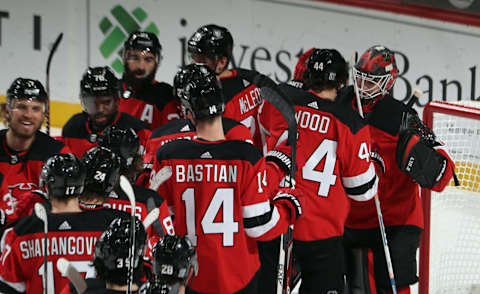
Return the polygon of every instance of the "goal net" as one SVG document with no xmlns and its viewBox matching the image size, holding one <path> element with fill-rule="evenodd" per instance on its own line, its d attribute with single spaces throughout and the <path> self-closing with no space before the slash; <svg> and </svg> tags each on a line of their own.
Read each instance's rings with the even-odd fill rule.
<svg viewBox="0 0 480 294">
<path fill-rule="evenodd" d="M 419 294 L 467 294 L 480 293 L 480 102 L 474 101 L 442 102 L 430 102 L 425 108 L 423 115 L 424 121 L 434 132 L 439 140 L 444 142 L 446 148 L 456 165 L 456 174 L 460 183 L 458 187 L 454 186 L 453 179 L 443 192 L 439 193 L 422 189 L 422 196 L 425 220 L 425 229 L 420 250 Z"/>
</svg>

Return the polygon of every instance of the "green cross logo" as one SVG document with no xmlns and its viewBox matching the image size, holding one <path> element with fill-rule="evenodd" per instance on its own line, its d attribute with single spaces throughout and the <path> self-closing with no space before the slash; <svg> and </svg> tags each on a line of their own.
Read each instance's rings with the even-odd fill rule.
<svg viewBox="0 0 480 294">
<path fill-rule="evenodd" d="M 138 7 L 136 8 L 130 13 L 119 4 L 111 9 L 111 14 L 114 18 L 113 22 L 107 17 L 103 17 L 99 24 L 99 28 L 105 37 L 99 48 L 102 55 L 105 59 L 109 60 L 111 66 L 117 73 L 122 74 L 123 72 L 122 55 L 123 43 L 128 38 L 129 34 L 135 31 L 144 31 L 153 33 L 158 35 L 159 31 L 156 25 L 152 21 L 141 30 L 141 26 L 146 20 L 148 15 L 142 8 Z"/>
</svg>

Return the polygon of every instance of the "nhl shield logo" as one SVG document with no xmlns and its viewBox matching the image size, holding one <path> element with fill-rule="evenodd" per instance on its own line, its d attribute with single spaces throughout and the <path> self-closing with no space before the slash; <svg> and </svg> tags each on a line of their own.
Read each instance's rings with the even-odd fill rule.
<svg viewBox="0 0 480 294">
<path fill-rule="evenodd" d="M 89 141 L 91 143 L 95 143 L 97 140 L 98 135 L 96 134 L 90 134 Z"/>
<path fill-rule="evenodd" d="M 17 155 L 14 155 L 10 156 L 10 164 L 14 165 L 14 164 L 18 163 L 19 159 Z"/>
</svg>

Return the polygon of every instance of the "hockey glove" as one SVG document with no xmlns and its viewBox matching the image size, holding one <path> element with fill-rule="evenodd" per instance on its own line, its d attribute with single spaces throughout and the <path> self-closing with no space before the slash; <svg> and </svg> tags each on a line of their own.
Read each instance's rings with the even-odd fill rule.
<svg viewBox="0 0 480 294">
<path fill-rule="evenodd" d="M 284 171 L 288 174 L 290 172 L 292 165 L 291 161 L 291 157 L 287 154 L 279 150 L 270 150 L 266 155 L 266 159 L 267 161 L 271 161 L 275 163 Z"/>
<path fill-rule="evenodd" d="M 382 176 L 385 174 L 386 168 L 385 163 L 382 157 L 376 152 L 375 151 L 371 151 L 370 153 L 370 157 L 372 160 L 373 161 L 377 176 Z"/>
<path fill-rule="evenodd" d="M 44 203 L 47 199 L 47 195 L 43 191 L 39 190 L 32 190 L 32 191 L 18 195 L 15 207 L 15 219 L 21 218 L 26 216 L 30 214 L 34 207 L 35 203 Z"/>
<path fill-rule="evenodd" d="M 293 223 L 296 219 L 302 215 L 302 208 L 300 202 L 298 198 L 299 190 L 288 188 L 281 188 L 273 199 L 273 201 L 277 203 L 281 203 L 285 205 L 289 208 L 291 217 L 291 219 L 290 223 Z"/>
<path fill-rule="evenodd" d="M 423 188 L 432 188 L 441 180 L 444 175 L 447 168 L 448 161 L 447 158 L 433 149 L 430 142 L 421 138 L 420 136 L 413 131 L 409 130 L 404 130 L 399 134 L 399 138 L 397 143 L 396 154 L 397 165 L 402 171 L 406 173 Z"/>
</svg>

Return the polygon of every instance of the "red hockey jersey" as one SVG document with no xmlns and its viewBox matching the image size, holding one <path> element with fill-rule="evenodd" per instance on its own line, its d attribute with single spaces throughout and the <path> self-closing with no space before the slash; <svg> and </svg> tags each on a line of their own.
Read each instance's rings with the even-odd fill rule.
<svg viewBox="0 0 480 294">
<path fill-rule="evenodd" d="M 86 277 L 95 277 L 95 272 L 91 264 L 94 252 L 95 243 L 97 239 L 115 217 L 120 217 L 125 213 L 116 210 L 104 209 L 96 211 L 85 211 L 80 213 L 48 214 L 48 254 L 47 273 L 48 293 L 59 293 L 69 282 L 68 278 L 61 275 L 58 271 L 56 266 L 57 260 L 61 257 L 68 259 L 74 267 Z M 14 227 L 7 230 L 2 239 L 1 245 L 2 251 L 0 271 L 0 283 L 5 284 L 19 292 L 34 293 L 41 293 L 43 288 L 44 262 L 43 222 L 33 214 L 20 220 Z"/>
<path fill-rule="evenodd" d="M 151 166 L 153 163 L 156 151 L 159 147 L 168 142 L 173 140 L 182 138 L 189 139 L 196 138 L 195 126 L 187 119 L 180 119 L 169 123 L 153 131 L 151 136 L 147 142 L 144 157 L 144 163 Z M 254 144 L 250 131 L 242 124 L 234 120 L 227 118 L 222 118 L 222 123 L 226 140 L 239 140 Z"/>
<path fill-rule="evenodd" d="M 408 110 L 403 103 L 388 95 L 379 100 L 371 112 L 366 114 L 366 122 L 369 126 L 372 139 L 372 151 L 378 153 L 385 163 L 385 172 L 380 178 L 378 192 L 382 210 L 383 219 L 385 226 L 406 225 L 414 225 L 423 228 L 423 218 L 422 203 L 419 193 L 419 186 L 412 180 L 410 176 L 399 169 L 396 160 L 396 148 L 398 140 L 398 135 L 403 113 Z M 352 203 L 351 211 L 347 220 L 346 226 L 350 228 L 361 229 L 378 227 L 378 219 L 374 200 L 360 203 Z M 356 108 L 352 86 L 343 90 L 342 98 L 350 108 Z M 448 183 L 451 177 L 451 173 L 445 173 L 444 177 L 432 190 L 441 191 Z M 437 150 L 448 159 L 447 169 L 454 169 L 454 164 L 445 151 Z"/>
<path fill-rule="evenodd" d="M 296 175 L 296 188 L 303 192 L 303 215 L 295 222 L 294 239 L 304 241 L 314 241 L 343 235 L 345 221 L 350 207 L 349 199 L 362 202 L 373 198 L 377 190 L 378 180 L 372 163 L 369 156 L 370 136 L 368 128 L 364 125 L 359 115 L 351 109 L 343 107 L 337 102 L 320 98 L 312 92 L 307 91 L 284 84 L 279 87 L 295 105 L 298 137 L 297 144 L 297 157 L 304 158 L 305 165 L 298 167 Z M 283 131 L 287 128 L 282 117 L 275 116 L 270 118 L 270 125 L 276 127 L 269 133 L 283 136 L 287 135 L 277 127 L 283 125 Z M 271 136 L 272 142 L 278 142 L 278 138 Z"/>
<path fill-rule="evenodd" d="M 76 114 L 67 121 L 62 131 L 62 140 L 71 150 L 77 157 L 81 158 L 86 151 L 98 145 L 97 140 L 101 132 L 97 133 L 93 132 L 91 128 L 89 116 L 83 112 L 82 113 Z M 151 133 L 150 127 L 144 122 L 143 122 L 127 113 L 118 112 L 117 116 L 112 124 L 116 125 L 124 129 L 131 128 L 136 132 L 140 140 L 142 154 L 147 140 L 150 137 Z"/>
<path fill-rule="evenodd" d="M 127 113 L 147 123 L 152 130 L 153 130 L 170 121 L 175 120 L 180 118 L 180 107 L 173 95 L 173 89 L 169 84 L 162 82 L 154 81 L 150 86 L 138 92 L 128 89 L 124 81 L 122 83 L 120 97 L 119 111 Z"/>
<path fill-rule="evenodd" d="M 257 75 L 257 72 L 243 69 L 236 69 L 232 71 L 232 75 L 228 77 L 219 79 L 220 80 L 225 102 L 225 112 L 223 116 L 234 120 L 240 122 L 248 128 L 249 128 L 254 140 L 254 145 L 261 149 L 262 145 L 257 117 L 259 107 L 262 101 L 258 86 L 253 82 L 253 77 Z"/>
<path fill-rule="evenodd" d="M 157 150 L 152 176 L 164 166 L 172 166 L 173 176 L 158 188 L 159 193 L 165 196 L 173 214 L 175 230 L 178 235 L 187 235 L 196 247 L 199 265 L 199 274 L 195 278 L 191 286 L 193 290 L 205 293 L 234 293 L 244 288 L 254 276 L 260 267 L 255 239 L 269 240 L 286 231 L 289 221 L 289 212 L 285 206 L 272 205 L 267 196 L 268 185 L 265 168 L 265 161 L 255 146 L 241 141 L 229 141 L 207 142 L 199 139 L 187 140 L 179 139 L 166 144 Z"/>
<path fill-rule="evenodd" d="M 0 138 L 2 146 L 0 149 L 0 176 L 8 187 L 11 192 L 0 196 L 1 206 L 10 221 L 15 220 L 11 218 L 15 213 L 15 199 L 21 194 L 34 190 L 39 189 L 39 179 L 41 168 L 45 160 L 56 154 L 63 153 L 68 153 L 72 151 L 63 143 L 54 139 L 42 132 L 38 131 L 32 144 L 30 149 L 19 153 L 12 150 L 7 146 L 5 137 L 7 130 L 0 130 Z"/>
</svg>

